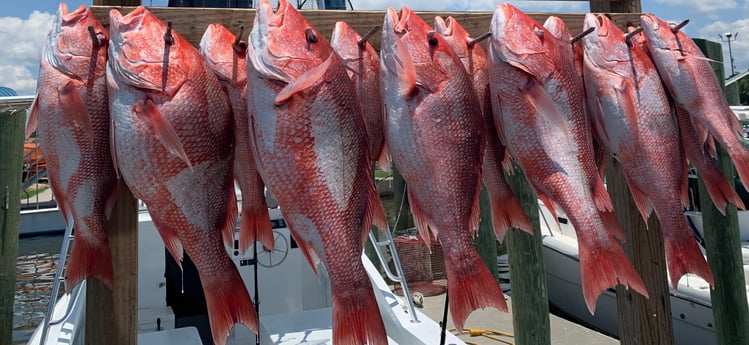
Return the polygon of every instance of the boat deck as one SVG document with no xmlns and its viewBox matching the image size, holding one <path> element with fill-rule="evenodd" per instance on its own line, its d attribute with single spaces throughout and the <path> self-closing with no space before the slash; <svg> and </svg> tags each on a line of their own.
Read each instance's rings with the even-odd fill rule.
<svg viewBox="0 0 749 345">
<path fill-rule="evenodd" d="M 619 344 L 618 340 L 607 336 L 550 313 L 551 343 L 557 345 L 580 345 L 593 344 L 598 345 Z M 512 301 L 511 297 L 506 300 L 511 313 L 505 313 L 493 308 L 489 308 L 475 311 L 470 315 L 465 323 L 465 332 L 469 329 L 477 329 L 490 330 L 513 333 L 512 314 L 511 315 Z M 424 298 L 424 307 L 419 310 L 438 323 L 442 318 L 445 299 L 445 294 Z M 457 337 L 466 342 L 479 345 L 495 345 L 503 343 L 496 340 L 481 336 L 471 336 L 467 334 L 463 334 Z M 497 336 L 495 337 L 514 343 L 514 339 L 509 337 Z M 454 324 L 448 315 L 448 329 L 454 329 Z"/>
</svg>

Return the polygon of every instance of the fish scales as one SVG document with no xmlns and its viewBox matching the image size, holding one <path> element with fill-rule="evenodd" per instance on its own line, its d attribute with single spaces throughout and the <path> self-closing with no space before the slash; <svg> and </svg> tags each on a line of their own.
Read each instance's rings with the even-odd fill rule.
<svg viewBox="0 0 749 345">
<path fill-rule="evenodd" d="M 285 0 L 281 0 L 275 14 L 268 0 L 261 0 L 248 44 L 248 71 L 253 97 L 250 126 L 259 172 L 282 208 L 289 227 L 308 261 L 317 273 L 324 268 L 331 281 L 332 299 L 333 344 L 387 344 L 387 339 L 371 283 L 361 260 L 364 240 L 373 222 L 380 228 L 386 228 L 384 212 L 374 185 L 372 160 L 369 151 L 366 130 L 354 86 L 341 59 L 321 34 Z"/>
<path fill-rule="evenodd" d="M 110 11 L 111 46 L 107 72 L 113 125 L 114 156 L 120 173 L 136 197 L 144 201 L 158 230 L 171 254 L 180 263 L 184 249 L 197 268 L 205 294 L 213 340 L 217 344 L 224 344 L 234 323 L 240 322 L 254 332 L 258 330 L 257 315 L 237 269 L 224 247 L 224 239 L 233 234 L 236 217 L 236 202 L 232 180 L 233 136 L 229 105 L 214 74 L 208 69 L 199 52 L 173 29 L 171 45 L 164 38 L 167 26 L 142 6 L 123 16 L 115 9 Z"/>
<path fill-rule="evenodd" d="M 101 23 L 96 20 L 92 12 L 83 5 L 69 13 L 66 3 L 61 3 L 54 23 L 43 49 L 36 95 L 27 128 L 27 137 L 36 129 L 48 166 L 48 176 L 53 192 L 68 226 L 75 226 L 75 240 L 72 246 L 70 259 L 66 272 L 66 288 L 71 289 L 88 276 L 97 278 L 111 289 L 113 282 L 113 275 L 110 249 L 104 225 L 115 200 L 117 179 L 109 150 L 109 126 L 110 120 L 105 75 L 108 33 Z M 96 46 L 89 32 L 91 27 L 96 36 Z"/>
</svg>

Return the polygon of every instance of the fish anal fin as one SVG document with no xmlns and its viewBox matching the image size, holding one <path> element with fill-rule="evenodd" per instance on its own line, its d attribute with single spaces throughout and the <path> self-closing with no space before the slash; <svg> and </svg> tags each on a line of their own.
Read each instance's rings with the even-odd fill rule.
<svg viewBox="0 0 749 345">
<path fill-rule="evenodd" d="M 414 218 L 414 222 L 421 238 L 427 246 L 431 254 L 431 239 L 429 223 L 425 217 L 417 200 L 414 196 L 410 189 L 407 189 L 408 201 Z M 437 236 L 437 229 L 431 228 L 432 232 L 434 232 Z"/>
<path fill-rule="evenodd" d="M 609 232 L 612 235 L 618 240 L 622 242 L 626 242 L 626 237 L 616 215 L 613 211 L 607 211 L 599 210 L 599 215 L 605 227 Z"/>
<path fill-rule="evenodd" d="M 232 182 L 231 187 L 229 192 L 228 190 L 228 198 L 226 210 L 226 217 L 225 222 L 221 230 L 222 237 L 224 244 L 228 247 L 233 247 L 234 241 L 234 236 L 237 217 L 238 217 L 237 201 Z"/>
<path fill-rule="evenodd" d="M 112 159 L 112 163 L 118 180 L 120 179 L 119 164 L 116 146 L 116 125 L 114 119 L 110 119 L 110 130 L 109 134 L 110 138 L 109 142 L 110 154 Z"/>
<path fill-rule="evenodd" d="M 603 183 L 603 181 L 600 175 L 596 174 L 596 181 L 594 187 L 593 194 L 593 198 L 597 208 L 600 211 L 604 211 L 609 212 L 613 211 L 613 205 L 610 196 Z"/>
<path fill-rule="evenodd" d="M 71 120 L 84 132 L 89 139 L 92 146 L 93 144 L 93 129 L 86 104 L 80 96 L 78 90 L 79 88 L 75 81 L 71 80 L 58 89 L 58 99 L 65 113 L 71 116 Z"/>
<path fill-rule="evenodd" d="M 386 142 L 383 141 L 383 144 L 377 159 L 377 164 L 380 168 L 382 170 L 386 172 L 390 172 L 391 170 L 391 164 L 389 154 L 389 149 Z"/>
<path fill-rule="evenodd" d="M 331 53 L 331 55 L 322 63 L 304 72 L 296 79 L 287 84 L 278 94 L 275 99 L 275 105 L 280 105 L 287 102 L 296 94 L 304 90 L 309 89 L 319 84 L 324 81 L 324 76 L 336 58 L 336 53 Z"/>
<path fill-rule="evenodd" d="M 182 269 L 182 263 L 184 251 L 183 246 L 179 238 L 175 232 L 158 219 L 151 213 L 152 220 L 158 232 L 162 239 L 167 250 L 172 256 L 179 267 Z"/>
<path fill-rule="evenodd" d="M 124 182 L 120 180 L 116 180 L 112 187 L 112 189 L 107 197 L 105 204 L 105 214 L 106 220 L 109 220 L 116 204 L 119 192 L 119 184 Z"/>
<path fill-rule="evenodd" d="M 136 116 L 149 124 L 154 131 L 156 136 L 168 151 L 178 157 L 185 162 L 190 169 L 192 169 L 192 165 L 185 151 L 182 143 L 174 128 L 169 121 L 159 110 L 156 104 L 149 98 L 135 104 L 132 109 Z"/>
<path fill-rule="evenodd" d="M 634 182 L 627 176 L 626 179 L 633 199 L 642 217 L 644 222 L 647 223 L 647 221 L 654 208 L 652 201 L 644 192 L 640 190 Z"/>
</svg>

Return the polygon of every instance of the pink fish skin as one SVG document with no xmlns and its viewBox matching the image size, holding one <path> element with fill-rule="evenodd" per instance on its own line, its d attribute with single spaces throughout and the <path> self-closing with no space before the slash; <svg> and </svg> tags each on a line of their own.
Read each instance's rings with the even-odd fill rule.
<svg viewBox="0 0 749 345">
<path fill-rule="evenodd" d="M 661 19 L 649 14 L 641 16 L 641 25 L 644 31 L 649 52 L 668 91 L 676 103 L 688 112 L 694 122 L 704 126 L 709 132 L 726 150 L 735 165 L 738 174 L 745 186 L 749 186 L 749 153 L 740 140 L 743 130 L 725 98 L 715 75 L 706 58 L 692 40 L 682 31 L 672 32 L 670 25 Z"/>
<path fill-rule="evenodd" d="M 481 185 L 481 169 L 485 138 L 485 131 L 479 102 L 471 79 L 459 58 L 445 40 L 406 6 L 398 14 L 394 8 L 388 8 L 384 21 L 381 51 L 381 76 L 387 116 L 386 137 L 391 155 L 408 186 L 409 202 L 422 238 L 428 241 L 430 228 L 441 243 L 444 252 L 452 319 L 458 329 L 462 329 L 464 321 L 473 310 L 487 306 L 507 311 L 506 303 L 496 281 L 481 260 L 471 241 L 478 228 L 479 216 L 478 202 Z"/>
<path fill-rule="evenodd" d="M 582 39 L 584 48 L 584 74 L 589 97 L 593 97 L 597 107 L 591 111 L 596 118 L 599 134 L 612 154 L 622 165 L 630 190 L 642 216 L 646 220 L 654 209 L 661 223 L 671 282 L 675 289 L 681 276 L 689 272 L 698 274 L 712 284 L 712 275 L 694 239 L 684 216 L 682 207 L 688 205 L 687 190 L 686 160 L 679 141 L 679 128 L 672 115 L 670 104 L 655 67 L 645 52 L 636 44 L 625 44 L 625 34 L 604 15 L 587 14 L 584 25 L 586 29 L 592 27 L 597 30 Z"/>
<path fill-rule="evenodd" d="M 379 56 L 368 41 L 363 41 L 361 36 L 345 22 L 340 21 L 335 24 L 330 43 L 335 52 L 341 57 L 347 70 L 349 76 L 354 82 L 368 136 L 370 154 L 373 159 L 377 159 L 378 165 L 388 171 L 390 166 L 387 147 L 384 140 L 383 119 L 383 107 L 380 86 Z"/>
<path fill-rule="evenodd" d="M 341 59 L 322 35 L 285 0 L 281 0 L 274 14 L 269 0 L 259 2 L 248 46 L 248 82 L 253 89 L 255 111 L 251 111 L 250 128 L 259 171 L 269 189 L 277 199 L 292 233 L 312 267 L 317 271 L 323 265 L 331 280 L 332 301 L 333 343 L 342 345 L 387 344 L 387 337 L 370 280 L 361 261 L 363 243 L 373 223 L 381 229 L 386 229 L 384 212 L 374 185 L 372 160 L 369 152 L 366 130 L 354 86 Z"/>
<path fill-rule="evenodd" d="M 473 84 L 480 103 L 481 113 L 486 131 L 486 142 L 483 160 L 482 173 L 483 182 L 487 190 L 491 207 L 492 222 L 497 239 L 502 241 L 507 231 L 511 228 L 517 228 L 533 234 L 533 229 L 518 200 L 507 183 L 504 176 L 504 170 L 502 165 L 506 158 L 506 148 L 500 141 L 494 123 L 489 84 L 488 62 L 486 53 L 482 47 L 478 44 L 469 45 L 470 35 L 453 17 L 443 18 L 435 17 L 435 31 L 442 35 L 444 39 L 458 56 L 466 69 L 469 75 L 473 77 Z"/>
<path fill-rule="evenodd" d="M 237 209 L 232 179 L 233 137 L 230 107 L 215 75 L 208 68 L 199 52 L 175 30 L 171 30 L 171 45 L 165 38 L 167 26 L 142 6 L 123 16 L 115 8 L 110 11 L 111 40 L 107 76 L 113 125 L 114 156 L 120 173 L 135 196 L 144 201 L 158 230 L 171 254 L 180 262 L 184 250 L 195 262 L 205 294 L 214 344 L 223 345 L 234 323 L 241 323 L 254 332 L 258 330 L 257 315 L 237 269 L 226 251 L 222 238 L 233 235 Z"/>
<path fill-rule="evenodd" d="M 43 50 L 36 95 L 27 129 L 27 136 L 36 130 L 48 164 L 48 175 L 54 195 L 67 222 L 75 228 L 75 239 L 66 273 L 66 288 L 71 289 L 86 277 L 95 277 L 111 289 L 113 282 L 113 277 L 110 248 L 104 226 L 115 201 L 117 178 L 109 151 L 109 113 L 105 74 L 108 32 L 85 5 L 69 13 L 66 3 L 61 3 L 54 23 Z M 99 44 L 95 46 L 89 31 L 89 27 L 93 28 Z"/>
<path fill-rule="evenodd" d="M 523 64 L 525 57 L 535 54 L 544 54 L 546 49 L 541 41 L 547 34 L 536 34 L 543 28 L 529 17 L 510 4 L 500 4 L 494 13 L 491 25 L 492 32 L 489 61 L 492 97 L 498 97 L 497 105 L 501 106 L 501 118 L 496 121 L 501 123 L 507 147 L 514 160 L 523 168 L 526 177 L 539 195 L 545 196 L 561 207 L 570 218 L 577 234 L 584 296 L 589 310 L 593 313 L 597 297 L 606 289 L 617 283 L 627 286 L 647 297 L 647 292 L 642 281 L 620 246 L 604 224 L 589 188 L 586 173 L 579 161 L 578 145 L 574 141 L 567 122 L 542 84 Z M 546 63 L 535 67 L 540 68 L 556 68 L 554 64 Z M 536 69 L 536 73 L 550 73 L 550 71 Z M 521 47 L 523 51 L 510 51 L 514 47 Z M 515 41 L 508 45 L 507 41 Z"/>
<path fill-rule="evenodd" d="M 209 68 L 216 74 L 223 90 L 226 94 L 231 105 L 234 131 L 234 158 L 233 173 L 242 193 L 242 202 L 239 245 L 241 250 L 245 250 L 257 239 L 267 248 L 274 250 L 274 238 L 264 193 L 264 184 L 256 168 L 254 155 L 249 136 L 248 96 L 247 75 L 246 42 L 238 40 L 234 34 L 220 24 L 213 24 L 208 27 L 201 40 L 200 45 L 201 53 L 204 57 Z"/>
</svg>

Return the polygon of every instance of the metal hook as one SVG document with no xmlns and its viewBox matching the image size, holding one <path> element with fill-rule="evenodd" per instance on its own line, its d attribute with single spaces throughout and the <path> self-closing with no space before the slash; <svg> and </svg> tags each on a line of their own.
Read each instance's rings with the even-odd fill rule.
<svg viewBox="0 0 749 345">
<path fill-rule="evenodd" d="M 682 28 L 689 23 L 689 19 L 687 19 L 674 26 L 671 26 L 670 28 L 673 33 L 676 33 Z"/>
<path fill-rule="evenodd" d="M 631 46 L 631 38 L 640 33 L 644 30 L 642 29 L 644 28 L 640 27 L 630 32 L 625 35 L 625 43 L 629 46 Z"/>
<path fill-rule="evenodd" d="M 595 29 L 594 27 L 590 27 L 577 35 L 571 39 L 571 44 L 573 44 L 580 40 L 584 37 L 593 32 Z"/>
<path fill-rule="evenodd" d="M 167 29 L 165 34 L 164 35 L 164 40 L 167 46 L 168 45 L 173 45 L 174 43 L 174 38 L 171 33 L 172 29 L 172 23 L 173 22 L 169 21 L 167 23 Z"/>
<path fill-rule="evenodd" d="M 476 44 L 490 37 L 491 36 L 491 32 L 487 32 L 483 34 L 482 34 L 475 38 L 468 40 L 467 43 L 468 47 L 472 47 Z"/>
<path fill-rule="evenodd" d="M 245 27 L 244 25 L 241 25 L 239 31 L 236 36 L 233 46 L 234 50 L 238 53 L 241 54 L 245 52 L 247 48 L 247 42 L 241 39 L 243 35 Z"/>
<path fill-rule="evenodd" d="M 360 39 L 357 43 L 360 49 L 364 48 L 367 41 L 380 29 L 380 25 L 376 25 Z"/>
<path fill-rule="evenodd" d="M 93 46 L 97 48 L 101 46 L 103 44 L 102 43 L 99 39 L 93 27 L 94 26 L 88 26 L 88 31 L 90 35 L 92 40 Z"/>
</svg>

